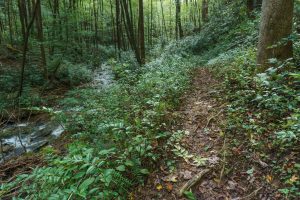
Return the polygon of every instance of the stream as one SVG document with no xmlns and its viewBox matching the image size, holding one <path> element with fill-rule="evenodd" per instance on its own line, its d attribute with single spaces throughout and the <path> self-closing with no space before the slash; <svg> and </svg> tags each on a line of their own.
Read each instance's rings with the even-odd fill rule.
<svg viewBox="0 0 300 200">
<path fill-rule="evenodd" d="M 33 121 L 27 120 L 13 123 L 13 122 L 0 126 L 0 164 L 14 157 L 16 157 L 28 152 L 35 152 L 46 146 L 51 144 L 54 140 L 60 137 L 65 130 L 63 125 L 57 122 L 49 120 L 39 120 Z M 104 62 L 101 67 L 95 70 L 93 74 L 93 80 L 90 86 L 96 89 L 97 91 L 110 86 L 113 82 L 114 76 L 110 66 Z"/>
<path fill-rule="evenodd" d="M 22 123 L 8 124 L 1 128 L 1 141 L 0 148 L 1 156 L 0 163 L 13 157 L 22 155 L 27 152 L 34 152 L 45 146 L 50 144 L 50 142 L 59 137 L 64 131 L 64 127 L 56 122 L 41 122 L 43 121 L 32 122 L 28 122 Z"/>
</svg>

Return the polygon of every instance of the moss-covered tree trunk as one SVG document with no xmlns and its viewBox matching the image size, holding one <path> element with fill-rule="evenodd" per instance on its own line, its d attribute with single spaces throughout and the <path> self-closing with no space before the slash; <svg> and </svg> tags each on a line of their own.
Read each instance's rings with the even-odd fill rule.
<svg viewBox="0 0 300 200">
<path fill-rule="evenodd" d="M 268 59 L 272 58 L 276 58 L 282 60 L 289 58 L 293 56 L 293 50 L 291 41 L 286 42 L 282 42 L 282 38 L 287 38 L 292 32 L 293 10 L 293 0 L 264 0 L 262 7 L 262 16 L 260 29 L 258 49 L 257 60 L 257 64 L 259 64 L 259 71 L 264 71 L 268 66 Z"/>
</svg>

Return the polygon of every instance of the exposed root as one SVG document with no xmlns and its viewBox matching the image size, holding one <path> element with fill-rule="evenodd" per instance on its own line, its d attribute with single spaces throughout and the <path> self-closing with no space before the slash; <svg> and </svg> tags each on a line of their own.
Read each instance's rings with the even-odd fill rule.
<svg viewBox="0 0 300 200">
<path fill-rule="evenodd" d="M 223 109 L 221 109 L 217 114 L 212 116 L 208 118 L 207 123 L 204 128 L 204 129 L 207 128 L 212 120 L 220 115 L 223 111 Z"/>
<path fill-rule="evenodd" d="M 250 200 L 255 198 L 255 197 L 258 193 L 263 187 L 261 187 L 259 188 L 248 195 L 244 197 L 238 198 L 238 200 Z"/>
<path fill-rule="evenodd" d="M 182 196 L 184 192 L 189 190 L 190 189 L 201 180 L 201 178 L 209 172 L 210 172 L 210 169 L 205 169 L 199 173 L 193 178 L 183 185 L 179 191 L 178 194 L 181 197 Z"/>
</svg>

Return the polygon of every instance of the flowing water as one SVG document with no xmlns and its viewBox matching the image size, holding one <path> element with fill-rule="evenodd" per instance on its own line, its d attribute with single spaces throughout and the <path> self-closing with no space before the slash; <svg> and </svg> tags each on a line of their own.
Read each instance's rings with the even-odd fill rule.
<svg viewBox="0 0 300 200">
<path fill-rule="evenodd" d="M 12 157 L 21 155 L 24 153 L 29 152 L 36 151 L 43 147 L 47 145 L 52 141 L 60 136 L 64 131 L 63 126 L 56 122 L 48 122 L 34 122 L 18 123 L 6 125 L 1 128 L 0 136 L 1 136 L 0 152 L 1 152 L 0 163 Z"/>
<path fill-rule="evenodd" d="M 101 65 L 101 67 L 95 70 L 94 75 L 93 82 L 92 82 L 94 87 L 99 89 L 104 88 L 106 88 L 110 86 L 113 82 L 114 77 L 113 73 L 111 69 L 111 66 L 106 63 L 105 63 Z"/>
<path fill-rule="evenodd" d="M 60 137 L 64 130 L 64 126 L 57 122 L 51 121 L 34 121 L 27 121 L 7 124 L 0 127 L 0 163 L 13 157 L 22 155 L 27 152 L 34 152 L 39 150 L 43 147 L 48 145 L 54 140 Z M 92 83 L 92 87 L 98 90 L 109 87 L 113 82 L 113 73 L 110 66 L 104 63 L 99 69 L 95 70 L 93 79 Z"/>
</svg>

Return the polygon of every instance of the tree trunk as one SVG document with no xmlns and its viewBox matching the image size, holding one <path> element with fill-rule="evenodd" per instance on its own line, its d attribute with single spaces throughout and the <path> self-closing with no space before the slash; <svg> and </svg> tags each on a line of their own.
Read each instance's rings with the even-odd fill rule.
<svg viewBox="0 0 300 200">
<path fill-rule="evenodd" d="M 21 97 L 23 91 L 24 79 L 25 69 L 27 57 L 28 45 L 30 33 L 31 28 L 34 22 L 37 12 L 38 6 L 37 6 L 40 1 L 41 0 L 37 0 L 35 7 L 33 11 L 32 17 L 28 25 L 27 26 L 22 28 L 23 38 L 23 52 L 22 59 L 21 72 L 19 89 L 17 98 Z M 21 14 L 24 14 L 24 7 L 20 5 L 25 4 L 25 0 L 19 0 L 18 3 L 19 10 L 20 16 L 20 20 L 23 27 L 25 25 L 23 15 Z"/>
<path fill-rule="evenodd" d="M 93 0 L 93 8 L 94 24 L 95 34 L 94 38 L 95 36 L 94 41 L 95 46 L 97 49 L 98 43 L 98 11 L 96 6 L 96 2 L 97 1 Z"/>
<path fill-rule="evenodd" d="M 121 41 L 122 37 L 121 39 L 121 19 L 120 4 L 120 0 L 116 0 L 116 26 L 117 38 L 118 54 L 120 59 L 121 55 L 120 53 L 121 49 L 121 43 L 122 45 Z"/>
<path fill-rule="evenodd" d="M 208 20 L 208 2 L 209 4 L 208 0 L 203 0 L 202 3 L 202 20 L 203 22 L 207 22 Z"/>
<path fill-rule="evenodd" d="M 262 0 L 253 0 L 254 2 L 254 8 L 256 8 L 256 9 L 261 7 L 262 5 Z"/>
<path fill-rule="evenodd" d="M 181 4 L 180 0 L 176 0 L 176 39 L 184 37 L 183 36 L 183 32 L 181 22 Z"/>
<path fill-rule="evenodd" d="M 150 37 L 149 35 L 150 41 L 150 46 L 154 45 L 153 44 L 153 0 L 150 0 L 150 29 L 149 33 Z"/>
<path fill-rule="evenodd" d="M 253 18 L 256 16 L 253 13 L 254 10 L 260 8 L 262 4 L 262 0 L 247 0 L 246 4 L 247 8 L 247 13 L 248 17 Z"/>
<path fill-rule="evenodd" d="M 10 0 L 8 0 L 7 3 L 7 12 L 8 20 L 9 32 L 10 44 L 13 44 L 13 33 L 11 19 L 12 21 L 11 17 L 11 13 L 10 10 L 11 12 L 10 6 L 11 8 Z"/>
<path fill-rule="evenodd" d="M 168 36 L 166 24 L 164 13 L 164 10 L 162 0 L 160 0 L 161 9 L 162 19 L 162 27 L 163 25 L 162 29 L 162 33 L 163 39 L 165 36 L 167 41 L 168 40 Z"/>
<path fill-rule="evenodd" d="M 254 6 L 254 0 L 247 0 L 247 13 L 248 17 L 253 18 L 253 13 L 255 6 L 254 8 L 255 4 Z"/>
<path fill-rule="evenodd" d="M 144 17 L 143 4 L 143 0 L 139 0 L 139 23 L 138 27 L 139 35 L 139 49 L 141 58 L 140 58 L 141 60 L 141 64 L 145 64 L 145 41 L 144 24 Z"/>
<path fill-rule="evenodd" d="M 2 34 L 3 36 L 4 28 L 4 24 L 1 18 L 0 19 L 0 46 L 2 43 L 3 39 L 1 38 L 3 38 Z"/>
<path fill-rule="evenodd" d="M 40 1 L 33 1 L 33 5 L 37 4 L 36 16 L 36 20 L 37 36 L 38 40 L 40 44 L 41 62 L 41 68 L 42 68 L 44 72 L 44 76 L 47 81 L 48 77 L 48 74 L 46 58 L 44 43 L 43 25 L 42 18 L 41 9 L 41 5 Z"/>
<path fill-rule="evenodd" d="M 130 45 L 135 54 L 137 61 L 140 64 L 142 64 L 142 62 L 139 49 L 138 48 L 137 42 L 134 30 L 133 19 L 131 10 L 131 2 L 127 0 L 121 0 L 122 11 L 123 17 L 124 15 L 125 28 Z"/>
<path fill-rule="evenodd" d="M 291 40 L 282 44 L 278 44 L 283 38 L 287 38 L 292 32 L 293 12 L 293 0 L 264 0 L 262 8 L 263 12 L 261 22 L 258 47 L 257 62 L 260 66 L 259 71 L 263 71 L 268 67 L 267 63 L 269 58 L 276 58 L 280 60 L 284 60 L 293 56 L 293 49 Z M 272 47 L 270 46 L 275 45 Z"/>
</svg>

